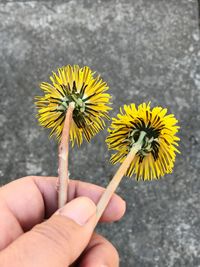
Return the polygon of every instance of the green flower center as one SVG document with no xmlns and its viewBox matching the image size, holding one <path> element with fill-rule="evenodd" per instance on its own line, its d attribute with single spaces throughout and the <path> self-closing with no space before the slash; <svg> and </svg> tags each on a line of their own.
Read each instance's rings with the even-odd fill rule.
<svg viewBox="0 0 200 267">
<path fill-rule="evenodd" d="M 153 136 L 149 138 L 146 131 L 143 131 L 147 134 L 143 137 L 142 141 L 142 145 L 141 148 L 138 153 L 142 159 L 149 153 L 152 153 L 154 157 L 154 159 L 157 159 L 158 155 L 158 149 L 159 145 L 158 138 L 154 138 Z M 130 141 L 130 147 L 131 147 L 137 142 L 141 132 L 140 130 L 133 130 L 129 135 L 128 137 Z"/>
<path fill-rule="evenodd" d="M 144 121 L 142 119 L 138 118 L 138 123 L 135 123 L 134 126 L 135 126 L 133 130 L 129 133 L 128 138 L 128 139 L 130 143 L 130 148 L 137 142 L 140 136 L 140 134 L 142 131 L 146 133 L 143 138 L 141 142 L 141 148 L 138 152 L 138 154 L 140 157 L 140 162 L 142 162 L 145 156 L 147 156 L 150 152 L 153 156 L 154 160 L 157 160 L 160 146 L 158 138 L 160 134 L 160 132 L 162 128 L 156 129 L 150 126 L 150 122 L 148 125 L 145 125 Z"/>
<path fill-rule="evenodd" d="M 85 110 L 85 102 L 81 99 L 79 94 L 78 93 L 74 93 L 74 94 L 69 95 L 62 98 L 60 102 L 60 104 L 57 109 L 58 110 L 64 110 L 62 111 L 66 110 L 69 105 L 70 102 L 74 102 L 75 104 L 75 111 L 77 112 L 81 112 L 82 114 Z"/>
</svg>

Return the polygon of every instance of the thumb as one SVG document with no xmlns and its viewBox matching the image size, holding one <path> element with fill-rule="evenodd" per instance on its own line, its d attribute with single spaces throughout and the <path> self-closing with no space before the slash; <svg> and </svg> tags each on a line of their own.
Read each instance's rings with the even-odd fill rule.
<svg viewBox="0 0 200 267">
<path fill-rule="evenodd" d="M 3 251 L 0 257 L 0 266 L 13 267 L 13 266 L 18 267 L 26 266 L 33 267 L 66 267 L 76 260 L 86 247 L 92 235 L 95 225 L 96 206 L 89 198 L 83 197 L 79 197 L 66 204 L 63 208 L 57 211 L 51 218 L 44 222 L 37 225 L 30 231 L 21 236 Z"/>
</svg>

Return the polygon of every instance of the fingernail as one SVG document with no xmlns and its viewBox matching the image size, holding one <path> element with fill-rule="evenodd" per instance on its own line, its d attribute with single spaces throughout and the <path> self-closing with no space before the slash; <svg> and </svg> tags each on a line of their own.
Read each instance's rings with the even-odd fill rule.
<svg viewBox="0 0 200 267">
<path fill-rule="evenodd" d="M 93 215 L 96 213 L 96 207 L 93 201 L 90 199 L 86 197 L 80 197 L 73 200 L 64 206 L 63 208 L 59 209 L 56 213 L 60 215 L 64 216 L 74 221 L 78 224 L 81 225 L 85 225 L 91 217 Z"/>
</svg>

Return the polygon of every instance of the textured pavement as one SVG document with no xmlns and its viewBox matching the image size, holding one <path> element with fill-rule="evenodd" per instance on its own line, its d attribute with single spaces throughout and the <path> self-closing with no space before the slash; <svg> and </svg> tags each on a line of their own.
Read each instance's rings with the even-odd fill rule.
<svg viewBox="0 0 200 267">
<path fill-rule="evenodd" d="M 156 182 L 138 182 L 124 178 L 118 192 L 127 202 L 127 213 L 121 221 L 110 225 L 102 225 L 97 229 L 113 242 L 119 251 L 122 267 L 200 267 L 200 138 L 200 60 L 199 13 L 197 0 L 150 0 L 126 0 L 116 1 L 112 0 L 60 1 L 0 1 L 0 170 L 0 185 L 27 175 L 56 175 L 57 165 L 57 145 L 55 140 L 48 140 L 48 130 L 39 127 L 35 118 L 34 96 L 41 94 L 38 84 L 47 80 L 53 69 L 68 64 L 87 65 L 101 74 L 110 86 L 110 92 L 113 96 L 113 110 L 110 115 L 115 115 L 121 105 L 133 102 L 137 104 L 151 100 L 152 106 L 159 105 L 167 107 L 170 113 L 174 113 L 180 122 L 181 130 L 179 135 L 181 139 L 180 148 L 182 154 L 178 155 L 173 173 Z M 90 144 L 85 143 L 80 149 L 74 149 L 70 155 L 70 171 L 72 177 L 106 186 L 116 169 L 109 162 L 109 153 L 104 143 L 106 130 L 95 137 Z"/>
</svg>

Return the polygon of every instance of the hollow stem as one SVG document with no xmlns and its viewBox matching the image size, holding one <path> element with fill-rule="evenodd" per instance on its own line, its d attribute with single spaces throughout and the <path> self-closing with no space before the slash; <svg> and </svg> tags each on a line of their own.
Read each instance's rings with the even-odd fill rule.
<svg viewBox="0 0 200 267">
<path fill-rule="evenodd" d="M 73 111 L 75 107 L 75 102 L 70 102 L 67 110 L 65 119 L 62 133 L 61 138 L 61 140 L 58 151 L 58 161 L 59 159 L 58 168 L 58 195 L 58 208 L 59 208 L 63 207 L 66 203 L 67 202 L 68 182 L 69 181 L 68 166 L 69 145 L 70 127 L 72 119 Z"/>
<path fill-rule="evenodd" d="M 138 141 L 135 143 L 133 145 L 130 151 L 125 159 L 117 171 L 113 178 L 110 182 L 100 199 L 97 205 L 97 222 L 98 222 L 109 202 L 112 196 L 119 184 L 123 176 L 124 176 L 128 169 L 136 154 L 141 148 L 142 147 L 144 138 L 146 134 L 144 131 L 141 131 L 140 134 Z"/>
</svg>

